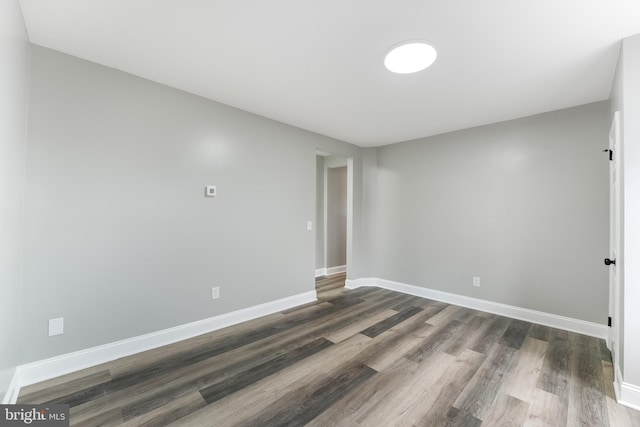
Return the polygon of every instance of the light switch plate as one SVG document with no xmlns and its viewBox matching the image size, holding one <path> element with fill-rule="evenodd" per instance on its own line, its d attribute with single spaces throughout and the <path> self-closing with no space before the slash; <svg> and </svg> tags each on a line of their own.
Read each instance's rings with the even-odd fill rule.
<svg viewBox="0 0 640 427">
<path fill-rule="evenodd" d="M 312 221 L 307 221 L 307 230 L 310 231 L 313 229 L 313 225 Z"/>
</svg>

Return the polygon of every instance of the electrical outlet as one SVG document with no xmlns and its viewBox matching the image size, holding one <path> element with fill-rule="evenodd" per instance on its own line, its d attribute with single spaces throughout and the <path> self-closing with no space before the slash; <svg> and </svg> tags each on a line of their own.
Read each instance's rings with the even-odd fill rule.
<svg viewBox="0 0 640 427">
<path fill-rule="evenodd" d="M 217 193 L 216 186 L 212 185 L 206 185 L 205 188 L 205 197 L 216 197 L 217 195 Z"/>
<path fill-rule="evenodd" d="M 213 287 L 212 290 L 212 298 L 213 300 L 221 298 L 220 297 L 220 288 L 218 287 Z"/>
<path fill-rule="evenodd" d="M 51 336 L 59 335 L 63 334 L 64 328 L 64 320 L 61 316 L 60 318 L 50 319 L 49 322 L 49 331 L 48 335 Z"/>
<path fill-rule="evenodd" d="M 476 287 L 480 287 L 480 277 L 476 276 L 474 276 L 473 279 L 473 286 Z"/>
</svg>

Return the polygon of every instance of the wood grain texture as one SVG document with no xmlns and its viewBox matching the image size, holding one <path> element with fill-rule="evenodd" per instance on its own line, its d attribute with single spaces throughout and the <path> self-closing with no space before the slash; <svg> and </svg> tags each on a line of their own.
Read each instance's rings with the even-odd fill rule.
<svg viewBox="0 0 640 427">
<path fill-rule="evenodd" d="M 531 327 L 531 323 L 519 320 L 512 320 L 510 325 L 505 331 L 500 340 L 501 345 L 502 344 L 519 350 L 523 343 L 526 338 L 528 332 Z"/>
<path fill-rule="evenodd" d="M 532 392 L 533 396 L 526 419 L 523 426 L 530 427 L 561 427 L 566 426 L 567 420 L 567 405 L 554 394 L 546 392 L 536 387 Z"/>
<path fill-rule="evenodd" d="M 72 422 L 74 426 L 91 427 L 106 426 L 104 427 L 118 426 L 122 425 L 124 422 L 119 408 L 115 408 L 107 411 L 99 412 L 99 413 L 82 418 L 72 416 L 73 420 Z"/>
<path fill-rule="evenodd" d="M 447 413 L 443 426 L 450 427 L 477 427 L 482 425 L 482 421 L 465 412 L 461 411 L 454 407 L 450 407 Z"/>
<path fill-rule="evenodd" d="M 302 363 L 296 364 L 269 377 L 257 382 L 202 409 L 176 422 L 175 425 L 189 426 L 200 425 L 205 426 L 210 425 L 212 419 L 216 419 L 216 426 L 236 426 L 240 421 L 256 416 L 294 389 L 298 389 L 319 381 L 327 376 L 329 372 L 337 367 L 350 362 L 352 355 L 360 353 L 372 339 L 359 334 L 328 348 L 321 353 L 311 356 Z M 332 360 L 328 367 L 327 360 Z M 242 407 L 237 406 L 242 402 Z"/>
<path fill-rule="evenodd" d="M 489 323 L 484 326 L 482 332 L 475 335 L 474 341 L 469 343 L 469 348 L 475 351 L 483 354 L 487 354 L 492 345 L 500 339 L 510 324 L 511 320 L 507 318 L 499 316 L 495 316 L 490 319 Z"/>
<path fill-rule="evenodd" d="M 517 358 L 513 367 L 505 382 L 503 391 L 513 397 L 526 402 L 531 403 L 533 399 L 533 394 L 538 378 L 542 369 L 547 348 L 547 343 L 531 337 L 527 337 L 517 354 Z"/>
<path fill-rule="evenodd" d="M 575 350 L 572 355 L 572 378 L 580 378 L 580 382 L 572 380 L 569 392 L 569 401 L 568 426 L 575 426 L 594 425 L 608 427 L 609 423 L 607 409 L 602 367 L 602 361 L 591 356 L 599 353 L 600 349 L 597 342 L 586 337 L 574 334 L 572 346 Z"/>
<path fill-rule="evenodd" d="M 338 343 L 356 334 L 397 314 L 397 312 L 392 309 L 388 309 L 380 312 L 373 315 L 364 317 L 358 321 L 350 322 L 350 325 L 341 328 L 331 333 L 328 333 L 324 335 L 331 342 Z"/>
<path fill-rule="evenodd" d="M 445 372 L 439 381 L 437 398 L 422 418 L 417 424 L 421 426 L 433 426 L 446 425 L 449 421 L 450 416 L 449 412 L 456 399 L 475 374 L 476 374 L 487 356 L 471 350 L 465 349 L 456 360 Z"/>
<path fill-rule="evenodd" d="M 131 418 L 127 421 L 122 423 L 122 426 L 150 427 L 167 425 L 176 420 L 178 420 L 189 414 L 205 407 L 207 403 L 198 392 L 193 392 L 182 397 L 175 399 L 160 407 L 147 411 L 142 412 L 139 416 Z"/>
<path fill-rule="evenodd" d="M 377 374 L 377 372 L 365 365 L 357 363 L 348 365 L 316 382 L 292 391 L 271 405 L 257 416 L 249 420 L 239 422 L 238 425 L 259 427 L 266 426 L 300 426 L 305 425 L 341 399 L 359 385 Z"/>
<path fill-rule="evenodd" d="M 413 425 L 425 414 L 437 397 L 437 392 L 434 392 L 434 387 L 449 366 L 455 362 L 455 357 L 439 352 L 433 354 L 427 359 L 418 364 L 418 367 L 412 376 L 402 383 L 397 385 L 384 401 L 380 402 L 372 409 L 357 420 L 360 425 L 376 425 L 392 426 Z M 441 369 L 433 369 L 436 365 Z"/>
<path fill-rule="evenodd" d="M 421 314 L 412 318 L 408 321 L 397 325 L 373 339 L 371 344 L 371 348 L 367 350 L 367 354 L 363 353 L 358 359 L 366 360 L 367 365 L 379 371 L 383 370 L 394 363 L 405 355 L 410 350 L 420 343 L 434 331 L 434 327 L 424 322 L 425 315 Z"/>
<path fill-rule="evenodd" d="M 251 384 L 269 376 L 288 366 L 304 359 L 333 345 L 330 341 L 323 338 L 320 338 L 287 353 L 266 361 L 265 362 L 208 387 L 201 389 L 200 393 L 204 399 L 208 404 L 212 403 Z M 123 412 L 126 417 L 127 413 Z"/>
<path fill-rule="evenodd" d="M 525 402 L 506 394 L 501 393 L 496 400 L 493 405 L 492 411 L 483 419 L 482 426 L 489 427 L 517 427 L 522 426 L 526 418 L 528 411 L 529 403 Z"/>
<path fill-rule="evenodd" d="M 467 413 L 478 419 L 483 420 L 490 411 L 511 367 L 515 354 L 515 350 L 510 347 L 496 343 L 481 366 L 463 390 L 454 403 L 453 406 L 465 413 Z"/>
<path fill-rule="evenodd" d="M 456 337 L 456 335 L 460 329 L 463 329 L 464 323 L 452 319 L 450 322 L 442 324 L 434 329 L 434 332 L 410 351 L 406 356 L 410 360 L 419 363 L 428 358 L 434 353 L 440 351 L 441 348 L 449 345 L 451 339 Z"/>
<path fill-rule="evenodd" d="M 383 332 L 419 313 L 423 309 L 416 307 L 407 307 L 401 311 L 396 314 L 373 325 L 360 332 L 364 335 L 374 338 L 379 335 Z"/>
<path fill-rule="evenodd" d="M 307 426 L 312 427 L 326 427 L 339 425 L 346 426 L 358 425 L 360 420 L 364 419 L 376 408 L 388 401 L 398 387 L 409 382 L 415 375 L 420 365 L 403 358 L 399 358 L 390 366 L 371 379 L 363 383 L 342 399 L 310 422 Z"/>
<path fill-rule="evenodd" d="M 561 427 L 575 425 L 628 427 L 640 424 L 640 413 L 616 404 L 613 394 L 613 369 L 610 356 L 602 340 L 382 289 L 366 287 L 346 291 L 343 274 L 317 279 L 318 301 L 67 375 L 22 389 L 18 401 L 26 403 L 62 402 L 71 405 L 71 426 L 125 425 L 130 426 L 303 426 L 489 426 L 512 425 Z"/>
<path fill-rule="evenodd" d="M 109 370 L 103 370 L 95 373 L 86 372 L 82 377 L 73 379 L 73 376 L 69 376 L 60 386 L 54 388 L 36 389 L 32 386 L 21 390 L 19 402 L 48 401 L 73 393 L 77 390 L 101 385 L 110 381 L 111 377 Z"/>
</svg>

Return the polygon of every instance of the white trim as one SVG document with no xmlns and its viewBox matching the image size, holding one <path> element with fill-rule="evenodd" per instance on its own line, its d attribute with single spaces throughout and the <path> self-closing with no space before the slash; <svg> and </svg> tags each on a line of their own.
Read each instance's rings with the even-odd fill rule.
<svg viewBox="0 0 640 427">
<path fill-rule="evenodd" d="M 376 282 L 375 284 L 376 279 L 374 278 L 359 278 L 355 279 L 346 279 L 345 282 L 345 288 L 348 289 L 355 289 L 364 286 L 377 286 Z"/>
<path fill-rule="evenodd" d="M 18 383 L 19 377 L 18 368 L 16 368 L 13 373 L 12 378 L 9 384 L 9 386 L 2 401 L 2 404 L 16 404 L 20 389 L 20 385 Z"/>
<path fill-rule="evenodd" d="M 620 402 L 621 398 L 621 384 L 623 383 L 622 379 L 622 375 L 620 370 L 618 366 L 614 365 L 614 391 L 615 397 L 617 402 Z"/>
<path fill-rule="evenodd" d="M 615 366 L 614 383 L 614 390 L 617 403 L 631 408 L 636 410 L 640 410 L 640 387 L 632 384 L 626 383 L 623 381 L 622 374 L 619 367 Z"/>
<path fill-rule="evenodd" d="M 622 382 L 620 385 L 620 395 L 618 399 L 618 403 L 636 410 L 640 410 L 640 387 L 632 384 Z"/>
<path fill-rule="evenodd" d="M 341 273 L 345 273 L 346 271 L 347 266 L 345 265 L 341 265 L 343 266 L 328 267 L 326 270 L 326 275 L 328 276 Z"/>
<path fill-rule="evenodd" d="M 332 267 L 324 268 L 320 268 L 315 270 L 315 277 L 328 276 L 341 273 L 345 273 L 347 269 L 347 265 L 343 265 L 341 266 Z"/>
<path fill-rule="evenodd" d="M 18 385 L 22 387 L 69 373 L 127 356 L 180 341 L 213 331 L 284 310 L 293 307 L 315 301 L 317 299 L 315 290 L 288 297 L 194 322 L 115 342 L 19 366 L 16 373 Z"/>
<path fill-rule="evenodd" d="M 552 314 L 504 304 L 421 287 L 377 278 L 361 278 L 363 279 L 347 280 L 346 287 L 352 289 L 362 286 L 374 286 L 434 300 L 513 318 L 569 331 L 604 339 L 608 336 L 608 326 Z"/>
</svg>

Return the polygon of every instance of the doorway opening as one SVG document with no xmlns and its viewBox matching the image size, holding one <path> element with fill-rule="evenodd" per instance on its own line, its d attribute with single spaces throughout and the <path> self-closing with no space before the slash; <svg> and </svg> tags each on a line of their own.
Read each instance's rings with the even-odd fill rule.
<svg viewBox="0 0 640 427">
<path fill-rule="evenodd" d="M 351 244 L 352 216 L 352 159 L 339 155 L 316 151 L 316 263 L 315 274 L 318 297 L 323 299 L 340 296 L 344 291 L 344 285 L 349 265 Z"/>
</svg>

